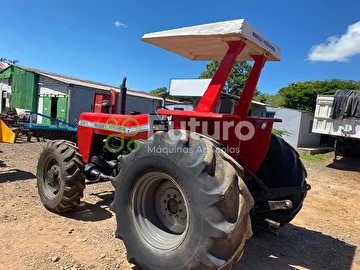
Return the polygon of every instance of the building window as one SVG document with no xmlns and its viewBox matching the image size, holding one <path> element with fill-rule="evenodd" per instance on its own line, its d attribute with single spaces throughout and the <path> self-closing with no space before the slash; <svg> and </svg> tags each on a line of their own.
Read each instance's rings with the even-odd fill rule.
<svg viewBox="0 0 360 270">
<path fill-rule="evenodd" d="M 11 75 L 8 79 L 8 86 L 11 86 L 12 84 L 12 77 Z"/>
<path fill-rule="evenodd" d="M 274 113 L 266 113 L 266 118 L 274 118 Z"/>
</svg>

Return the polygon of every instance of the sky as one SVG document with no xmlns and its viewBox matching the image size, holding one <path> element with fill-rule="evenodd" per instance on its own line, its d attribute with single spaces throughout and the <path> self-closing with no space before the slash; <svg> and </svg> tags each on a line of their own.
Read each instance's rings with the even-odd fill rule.
<svg viewBox="0 0 360 270">
<path fill-rule="evenodd" d="M 141 41 L 141 37 L 147 33 L 207 23 L 238 19 L 245 19 L 266 37 L 281 49 L 281 62 L 266 62 L 257 88 L 263 93 L 274 94 L 281 88 L 292 82 L 312 80 L 325 80 L 334 78 L 360 80 L 360 0 L 315 0 L 275 0 L 271 1 L 259 0 L 246 1 L 232 0 L 223 1 L 203 0 L 162 1 L 158 0 L 101 0 L 76 0 L 49 1 L 41 0 L 13 0 L 0 3 L 0 57 L 19 60 L 19 65 L 116 86 L 120 85 L 123 77 L 127 77 L 127 88 L 146 92 L 164 86 L 168 87 L 172 78 L 197 78 L 205 68 L 207 61 L 192 61 L 183 57 Z"/>
</svg>

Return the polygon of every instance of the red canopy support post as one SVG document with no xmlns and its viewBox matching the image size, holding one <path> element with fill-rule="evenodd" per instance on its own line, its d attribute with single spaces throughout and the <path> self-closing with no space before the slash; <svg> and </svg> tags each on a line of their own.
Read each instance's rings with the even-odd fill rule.
<svg viewBox="0 0 360 270">
<path fill-rule="evenodd" d="M 234 113 L 235 114 L 240 116 L 240 119 L 244 119 L 246 118 L 248 113 L 251 106 L 252 99 L 254 95 L 259 78 L 262 70 L 265 64 L 267 58 L 263 55 L 254 55 L 251 57 L 255 60 L 254 66 L 253 66 L 248 79 L 239 100 Z"/>
<path fill-rule="evenodd" d="M 245 47 L 246 43 L 241 40 L 237 41 L 232 41 L 228 42 L 229 49 L 220 64 L 208 87 L 203 96 L 200 100 L 195 110 L 197 112 L 213 112 L 225 84 L 231 72 L 233 66 L 238 56 Z"/>
</svg>

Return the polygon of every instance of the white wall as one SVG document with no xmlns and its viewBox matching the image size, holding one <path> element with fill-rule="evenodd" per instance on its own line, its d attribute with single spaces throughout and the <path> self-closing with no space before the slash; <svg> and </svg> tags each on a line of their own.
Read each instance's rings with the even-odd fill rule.
<svg viewBox="0 0 360 270">
<path fill-rule="evenodd" d="M 310 114 L 305 112 L 303 112 L 301 116 L 301 123 L 299 132 L 298 147 L 318 147 L 320 144 L 320 140 L 321 136 L 320 134 L 312 133 L 312 128 L 314 116 Z"/>
<path fill-rule="evenodd" d="M 38 109 L 38 113 L 43 113 L 43 96 L 45 95 L 49 95 L 64 96 L 68 94 L 68 87 L 65 83 L 53 80 L 53 79 L 40 75 L 39 78 L 39 90 Z M 38 115 L 37 119 L 37 123 L 41 124 L 42 122 L 42 117 Z"/>
<path fill-rule="evenodd" d="M 8 79 L 0 79 L 0 112 L 5 108 L 1 108 L 2 92 L 5 91 L 9 93 L 11 93 L 11 86 L 8 85 Z M 8 97 L 6 100 L 6 105 L 4 106 L 9 107 L 10 105 L 10 101 Z"/>
<path fill-rule="evenodd" d="M 275 113 L 275 118 L 278 118 L 282 119 L 282 123 L 274 123 L 274 128 L 283 130 L 284 129 L 290 133 L 290 135 L 288 136 L 283 136 L 283 139 L 288 142 L 291 146 L 296 147 L 294 148 L 298 147 L 299 132 L 301 120 L 301 111 L 285 108 L 276 108 L 274 109 Z"/>
<path fill-rule="evenodd" d="M 0 79 L 0 90 L 2 91 L 6 91 L 11 93 L 11 88 L 8 84 L 8 80 L 7 78 L 5 79 Z"/>
<path fill-rule="evenodd" d="M 66 84 L 62 82 L 56 81 L 50 78 L 44 76 L 40 76 L 39 79 L 39 94 L 42 95 L 49 95 L 54 94 L 52 95 L 57 95 L 61 94 L 66 95 L 68 94 L 67 88 L 67 84 Z"/>
</svg>

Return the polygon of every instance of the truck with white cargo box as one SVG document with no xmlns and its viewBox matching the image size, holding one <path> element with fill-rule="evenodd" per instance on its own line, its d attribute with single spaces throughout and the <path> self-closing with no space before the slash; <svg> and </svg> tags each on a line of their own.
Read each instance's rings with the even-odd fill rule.
<svg viewBox="0 0 360 270">
<path fill-rule="evenodd" d="M 335 157 L 334 161 L 336 161 L 337 156 L 356 155 L 360 156 L 360 90 L 337 90 L 334 95 L 319 95 L 317 98 L 312 132 L 320 134 L 329 135 L 334 139 L 334 149 Z"/>
</svg>

